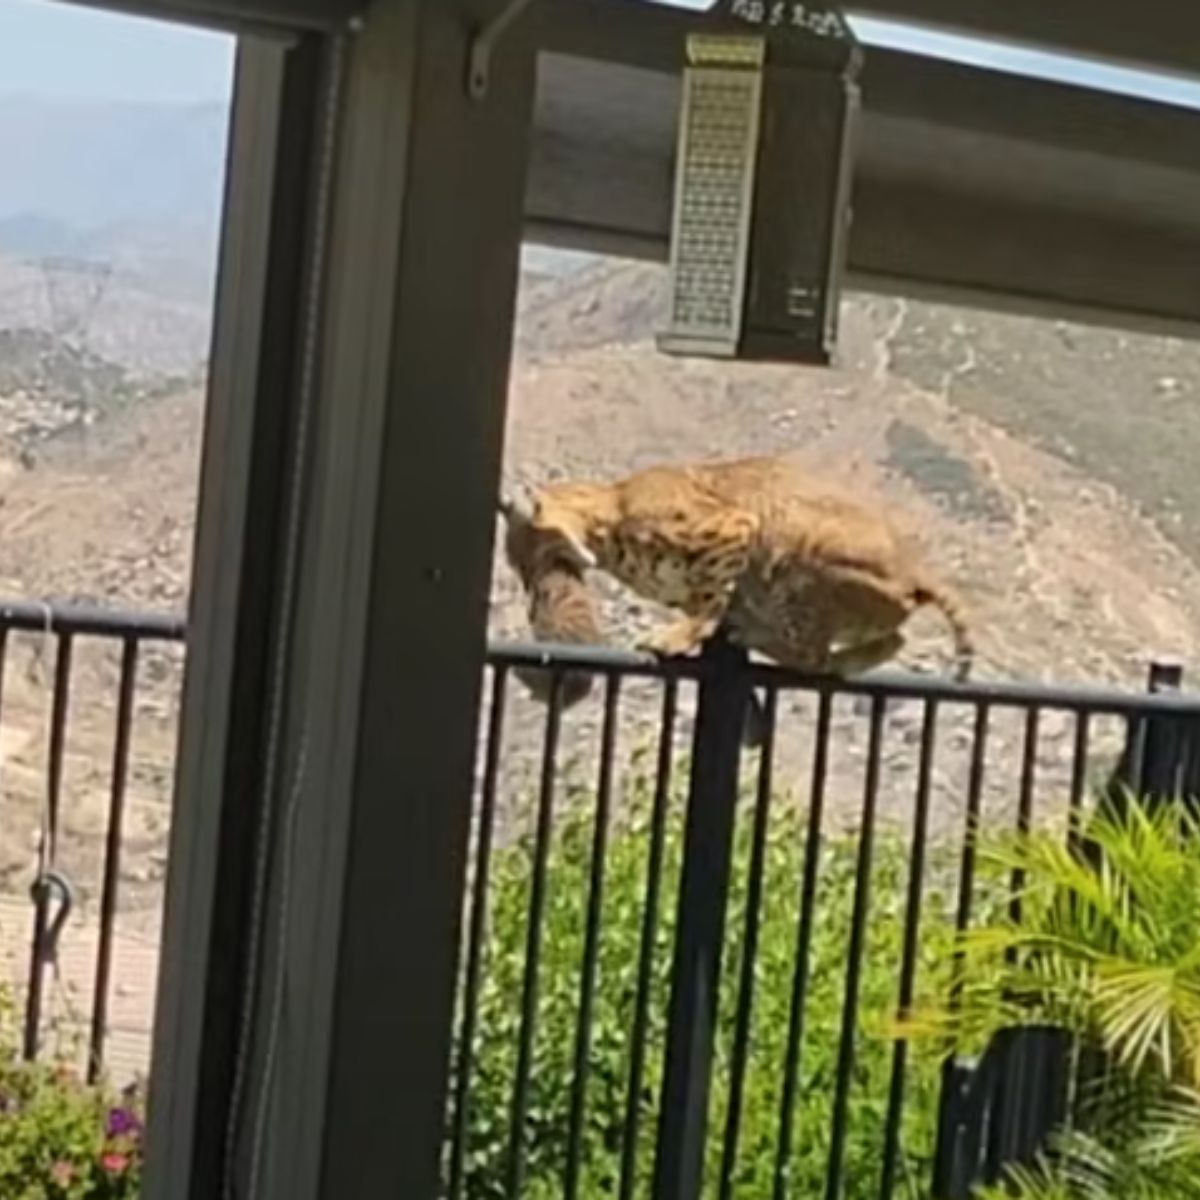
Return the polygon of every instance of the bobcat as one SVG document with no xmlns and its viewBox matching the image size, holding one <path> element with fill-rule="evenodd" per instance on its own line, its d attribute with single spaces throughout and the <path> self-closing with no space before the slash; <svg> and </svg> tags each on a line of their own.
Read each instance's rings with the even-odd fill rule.
<svg viewBox="0 0 1200 1200">
<path fill-rule="evenodd" d="M 564 551 L 559 538 L 533 530 L 527 515 L 515 503 L 503 499 L 498 507 L 505 522 L 504 552 L 507 562 L 520 579 L 527 596 L 527 611 L 531 629 L 537 641 L 603 646 L 605 640 L 584 573 L 572 556 Z M 560 695 L 565 709 L 584 700 L 591 692 L 592 676 L 585 672 L 568 672 L 563 678 Z M 765 716 L 756 698 L 751 697 L 743 730 L 743 745 L 753 749 L 761 744 L 765 731 Z M 551 692 L 549 672 L 518 667 L 514 672 L 536 700 L 547 703 Z"/>
<path fill-rule="evenodd" d="M 642 645 L 664 657 L 690 653 L 725 625 L 733 641 L 792 669 L 845 676 L 864 672 L 893 658 L 905 646 L 901 627 L 918 608 L 929 604 L 944 613 L 954 638 L 957 678 L 969 676 L 974 656 L 973 641 L 956 597 L 929 573 L 883 512 L 841 494 L 780 457 L 756 457 L 725 461 L 651 467 L 610 483 L 558 483 L 541 488 L 523 519 L 557 548 L 544 547 L 543 553 L 573 562 L 578 569 L 601 568 L 644 597 L 680 611 L 680 619 L 652 632 Z"/>
</svg>

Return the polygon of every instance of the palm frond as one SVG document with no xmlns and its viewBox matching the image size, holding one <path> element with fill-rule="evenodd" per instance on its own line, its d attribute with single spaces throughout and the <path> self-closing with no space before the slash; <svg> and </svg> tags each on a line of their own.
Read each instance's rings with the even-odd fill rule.
<svg viewBox="0 0 1200 1200">
<path fill-rule="evenodd" d="M 980 1189 L 979 1200 L 1017 1196 L 1024 1200 L 1198 1200 L 1200 1196 L 1200 848 L 1200 816 L 1184 802 L 1139 800 L 1130 794 L 1109 799 L 1075 824 L 1070 839 L 1039 831 L 978 838 L 979 862 L 1018 881 L 1019 912 L 964 934 L 947 971 L 905 1021 L 893 1024 L 898 1037 L 934 1038 L 953 1051 L 982 1046 L 999 1031 L 1016 1025 L 1049 1024 L 1075 1034 L 1080 1046 L 1104 1052 L 1102 1070 L 1080 1084 L 1074 1129 L 1060 1132 L 1045 1157 L 1029 1167 L 1009 1170 L 1003 1189 Z"/>
</svg>

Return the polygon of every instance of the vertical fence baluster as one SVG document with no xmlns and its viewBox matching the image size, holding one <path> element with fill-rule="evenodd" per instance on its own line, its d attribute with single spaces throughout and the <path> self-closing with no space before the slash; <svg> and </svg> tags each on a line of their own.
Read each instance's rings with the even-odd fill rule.
<svg viewBox="0 0 1200 1200">
<path fill-rule="evenodd" d="M 1069 811 L 1068 846 L 1077 851 L 1083 846 L 1084 794 L 1089 763 L 1091 714 L 1085 709 L 1075 713 L 1075 734 L 1073 742 L 1071 775 L 1068 805 Z"/>
<path fill-rule="evenodd" d="M 643 903 L 633 1018 L 630 1043 L 630 1061 L 621 1154 L 619 1200 L 632 1200 L 636 1181 L 637 1159 L 651 987 L 653 982 L 654 954 L 658 923 L 667 816 L 670 799 L 671 772 L 678 698 L 677 680 L 667 679 L 664 684 L 654 792 L 651 815 L 645 899 Z"/>
<path fill-rule="evenodd" d="M 777 714 L 778 692 L 773 687 L 766 692 L 766 703 L 762 711 L 761 751 L 747 892 L 742 955 L 730 1077 L 730 1086 L 718 1199 L 731 1200 L 736 1164 L 753 1007 L 755 975 L 773 778 L 773 761 Z"/>
<path fill-rule="evenodd" d="M 600 764 L 591 854 L 591 869 L 572 1083 L 567 1146 L 567 1161 L 564 1189 L 565 1200 L 575 1200 L 579 1187 L 587 1082 L 591 1044 L 592 1018 L 596 980 L 612 792 L 613 767 L 620 683 L 619 676 L 611 675 L 607 680 L 601 740 Z"/>
<path fill-rule="evenodd" d="M 0 624 L 0 714 L 3 710 L 5 682 L 10 629 L 8 625 Z"/>
<path fill-rule="evenodd" d="M 1017 833 L 1023 837 L 1031 831 L 1036 779 L 1037 756 L 1041 709 L 1036 705 L 1031 705 L 1026 709 L 1023 743 L 1017 818 Z M 1019 921 L 1021 914 L 1021 893 L 1025 881 L 1023 869 L 1017 868 L 1012 873 L 1010 888 L 1010 916 L 1013 921 Z"/>
<path fill-rule="evenodd" d="M 958 883 L 958 900 L 956 914 L 956 931 L 960 936 L 969 929 L 974 893 L 974 882 L 987 754 L 987 747 L 991 709 L 985 702 L 976 707 L 969 774 L 963 846 Z"/>
<path fill-rule="evenodd" d="M 927 837 L 931 774 L 935 748 L 938 708 L 936 701 L 926 701 L 924 708 L 914 809 L 914 818 L 898 1003 L 898 1012 L 901 1019 L 908 1016 L 912 1005 L 916 972 Z M 895 1044 L 884 1138 L 883 1165 L 880 1192 L 881 1200 L 891 1200 L 895 1185 L 896 1170 L 900 1147 L 900 1129 L 906 1077 L 908 1046 L 906 1039 L 898 1039 Z"/>
<path fill-rule="evenodd" d="M 59 633 L 56 658 L 49 737 L 49 754 L 45 822 L 39 845 L 39 872 L 54 864 L 57 846 L 66 728 L 69 704 L 73 638 L 70 633 Z M 54 949 L 48 942 L 49 919 L 49 891 L 41 877 L 34 884 L 34 916 L 25 1017 L 23 1048 L 26 1059 L 31 1060 L 37 1056 L 43 998 L 44 970 Z"/>
<path fill-rule="evenodd" d="M 1069 802 L 1070 811 L 1073 819 L 1077 819 L 1082 811 L 1084 791 L 1086 785 L 1090 742 L 1090 713 L 1086 710 L 1081 710 L 1076 714 Z"/>
<path fill-rule="evenodd" d="M 524 1165 L 524 1128 L 527 1118 L 532 1059 L 537 1022 L 538 992 L 546 881 L 551 844 L 558 747 L 561 724 L 564 679 L 560 668 L 553 671 L 547 711 L 530 895 L 518 1053 L 512 1103 L 506 1194 L 509 1200 L 518 1200 L 522 1193 Z"/>
<path fill-rule="evenodd" d="M 1145 719 L 1141 766 L 1141 795 L 1153 804 L 1173 801 L 1179 788 L 1185 738 L 1184 719 L 1174 715 L 1156 714 Z M 1161 659 L 1150 664 L 1147 688 L 1152 695 L 1172 695 L 1181 692 L 1183 681 L 1183 669 L 1181 663 Z"/>
<path fill-rule="evenodd" d="M 872 697 L 867 761 L 849 945 L 840 1041 L 834 1090 L 829 1159 L 825 1192 L 826 1200 L 839 1200 L 842 1188 L 850 1090 L 855 1059 L 860 980 L 867 919 L 869 914 L 875 823 L 877 808 L 883 726 L 888 698 L 880 693 Z"/>
<path fill-rule="evenodd" d="M 462 1019 L 454 1083 L 454 1119 L 450 1157 L 448 1193 L 449 1200 L 461 1200 L 465 1180 L 464 1165 L 469 1122 L 470 1083 L 473 1067 L 474 1043 L 477 1019 L 494 832 L 498 774 L 502 748 L 508 668 L 500 663 L 492 668 L 492 684 L 480 805 L 477 849 L 467 937 L 467 950 Z"/>
<path fill-rule="evenodd" d="M 89 1082 L 96 1082 L 102 1070 L 107 1026 L 109 991 L 122 847 L 123 827 L 139 644 L 134 637 L 126 637 L 122 650 L 110 790 L 110 799 L 100 909 L 100 926 L 93 994 L 93 1008 L 87 1072 Z"/>
<path fill-rule="evenodd" d="M 959 940 L 970 926 L 974 894 L 974 883 L 991 710 L 988 704 L 981 702 L 976 705 L 969 772 L 962 855 L 960 860 L 955 928 Z M 960 1138 L 966 1119 L 965 1108 L 969 1076 L 952 1055 L 943 1066 L 932 1183 L 934 1195 L 940 1197 L 956 1193 L 957 1178 L 963 1170 L 963 1149 Z M 961 947 L 956 945 L 954 978 L 948 1002 L 952 1012 L 959 1006 L 962 987 L 961 970 L 963 959 Z"/>
<path fill-rule="evenodd" d="M 803 874 L 799 902 L 794 961 L 794 978 L 789 1010 L 789 1023 L 783 1068 L 784 1072 L 772 1200 L 787 1200 L 795 1104 L 799 1081 L 810 968 L 810 950 L 815 914 L 816 894 L 819 872 L 833 698 L 828 690 L 819 692 Z"/>
</svg>

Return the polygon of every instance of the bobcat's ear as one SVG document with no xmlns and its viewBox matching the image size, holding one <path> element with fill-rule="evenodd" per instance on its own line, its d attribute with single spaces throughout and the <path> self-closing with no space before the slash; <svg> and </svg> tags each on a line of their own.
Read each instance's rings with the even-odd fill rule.
<svg viewBox="0 0 1200 1200">
<path fill-rule="evenodd" d="M 533 508 L 532 499 L 527 489 L 518 483 L 512 492 L 506 495 L 501 493 L 497 506 L 499 512 L 510 525 L 517 524 L 531 524 L 533 517 Z"/>
</svg>

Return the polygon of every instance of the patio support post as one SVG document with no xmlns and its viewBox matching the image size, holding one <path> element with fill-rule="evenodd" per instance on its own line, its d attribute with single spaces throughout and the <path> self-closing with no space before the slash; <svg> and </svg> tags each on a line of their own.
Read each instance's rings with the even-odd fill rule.
<svg viewBox="0 0 1200 1200">
<path fill-rule="evenodd" d="M 500 6 L 492 0 L 377 0 L 337 46 L 327 37 L 324 79 L 339 78 L 334 158 L 320 152 L 328 127 L 319 113 L 307 182 L 319 192 L 325 177 L 330 205 L 309 208 L 305 241 L 316 283 L 295 340 L 297 376 L 314 360 L 317 383 L 306 403 L 300 383 L 295 418 L 306 431 L 280 473 L 302 485 L 289 491 L 288 522 L 256 550 L 268 562 L 282 633 L 258 692 L 265 716 L 252 771 L 269 809 L 250 831 L 256 852 L 227 878 L 209 861 L 206 887 L 184 887 L 187 870 L 173 871 L 168 963 L 159 1007 L 172 1034 L 194 1050 L 184 1067 L 204 1058 L 203 1024 L 214 1012 L 192 989 L 224 972 L 234 1042 L 212 1040 L 228 1066 L 192 1105 L 178 1102 L 188 1078 L 160 1069 L 151 1107 L 162 1106 L 154 1130 L 178 1147 L 153 1166 L 145 1200 L 400 1200 L 434 1200 L 437 1189 L 476 736 L 534 80 L 527 26 L 515 24 L 493 50 L 487 95 L 473 100 L 466 87 L 470 38 Z M 179 809 L 220 809 L 222 794 L 200 792 L 211 703 L 193 687 L 185 709 Z M 247 938 L 218 945 L 209 919 L 191 926 L 208 934 L 207 961 L 176 942 L 188 921 L 224 895 L 233 895 Z M 231 159 L 230 212 L 254 166 L 235 150 Z M 197 593 L 204 598 L 223 559 L 216 553 L 197 557 Z M 201 623 L 189 653 L 196 663 L 217 633 Z M 212 536 L 219 502 L 209 494 L 199 537 Z M 259 407 L 279 395 L 265 379 L 253 397 Z M 287 528 L 300 531 L 289 575 Z M 244 814 L 226 810 L 218 825 L 246 824 Z M 209 625 L 237 619 L 227 606 Z"/>
</svg>

